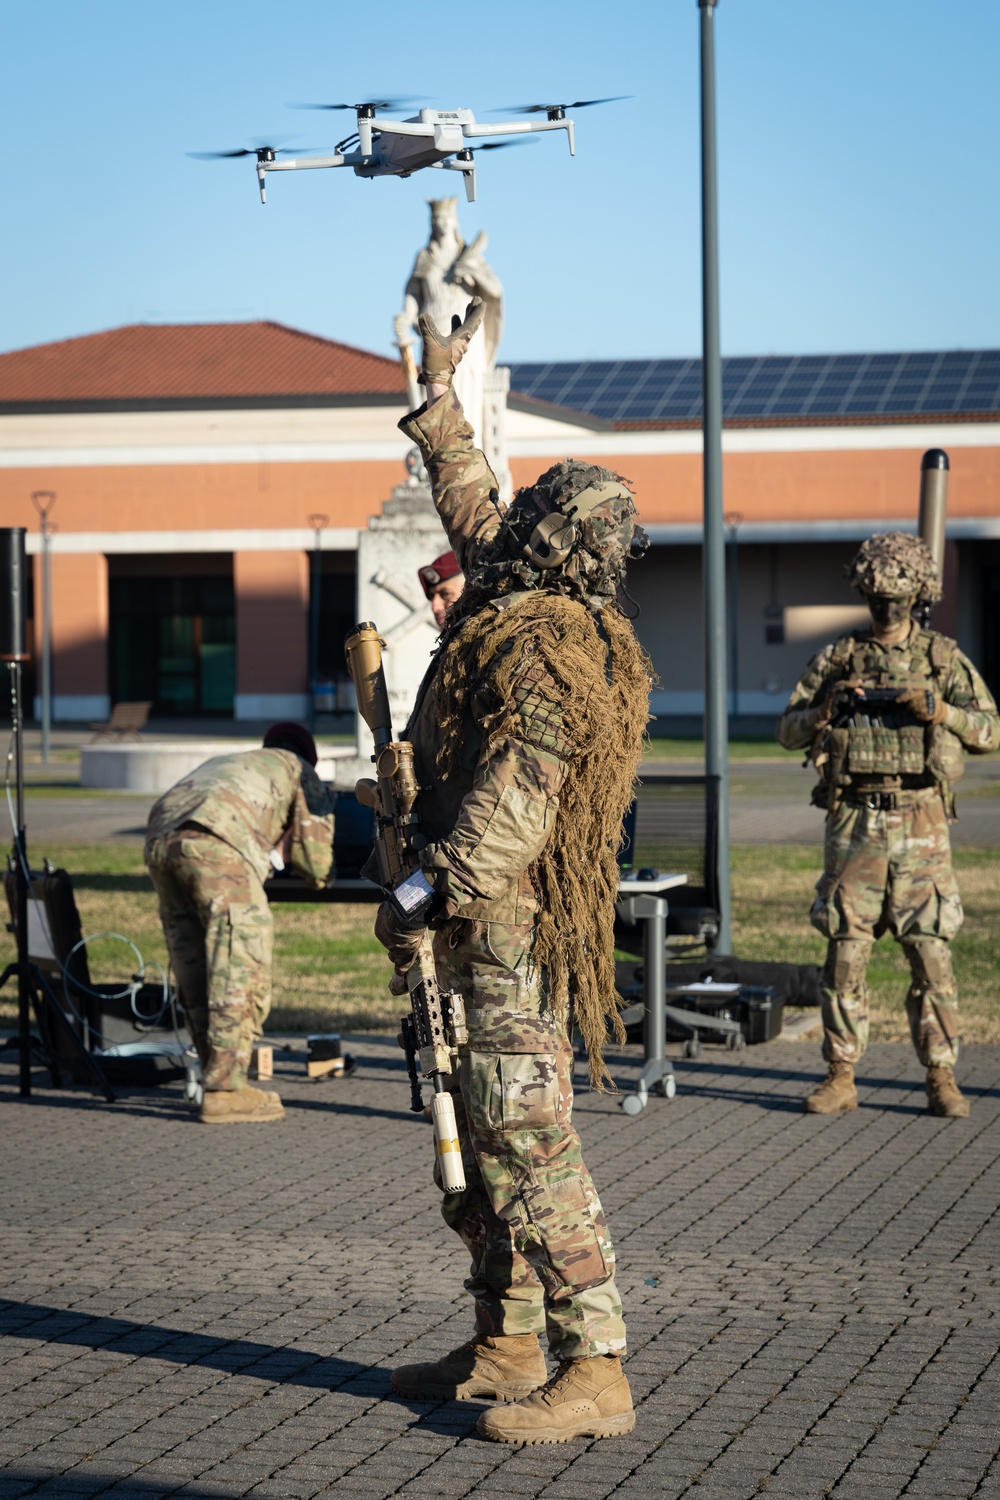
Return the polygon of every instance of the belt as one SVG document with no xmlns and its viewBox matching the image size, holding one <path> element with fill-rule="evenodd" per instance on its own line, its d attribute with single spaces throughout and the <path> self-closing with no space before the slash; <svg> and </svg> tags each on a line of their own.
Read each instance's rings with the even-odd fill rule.
<svg viewBox="0 0 1000 1500">
<path fill-rule="evenodd" d="M 872 789 L 848 789 L 843 799 L 851 805 L 877 811 L 894 811 L 923 800 L 929 800 L 939 795 L 938 787 L 934 786 L 925 788 L 892 790 L 888 791 Z"/>
</svg>

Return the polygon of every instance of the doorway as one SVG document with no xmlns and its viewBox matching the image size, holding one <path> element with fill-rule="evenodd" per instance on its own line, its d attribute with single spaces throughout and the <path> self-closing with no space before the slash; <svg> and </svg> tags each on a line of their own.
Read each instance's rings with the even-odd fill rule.
<svg viewBox="0 0 1000 1500">
<path fill-rule="evenodd" d="M 109 557 L 109 636 L 111 701 L 152 701 L 152 713 L 159 717 L 232 716 L 235 690 L 235 612 L 231 554 L 204 556 Z"/>
</svg>

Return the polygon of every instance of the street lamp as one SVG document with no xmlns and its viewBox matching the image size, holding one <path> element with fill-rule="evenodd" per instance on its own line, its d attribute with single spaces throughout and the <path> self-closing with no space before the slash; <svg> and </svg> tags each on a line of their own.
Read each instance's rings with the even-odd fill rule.
<svg viewBox="0 0 1000 1500">
<path fill-rule="evenodd" d="M 731 693 L 731 716 L 735 720 L 739 714 L 739 600 L 738 577 L 738 530 L 744 518 L 740 512 L 726 512 L 724 518 L 729 536 L 729 602 Z"/>
<path fill-rule="evenodd" d="M 309 709 L 308 720 L 310 729 L 315 732 L 317 719 L 316 702 L 319 667 L 321 561 L 321 532 L 329 523 L 328 515 L 316 513 L 309 516 L 309 525 L 314 529 L 314 543 L 311 560 L 309 671 Z"/>
<path fill-rule="evenodd" d="M 41 689 L 42 718 L 41 749 L 43 765 L 49 763 L 51 740 L 52 684 L 51 665 L 51 536 L 54 529 L 47 519 L 58 498 L 54 492 L 40 490 L 32 493 L 31 499 L 40 517 L 42 546 L 42 600 Z"/>
<path fill-rule="evenodd" d="M 714 845 L 717 907 L 720 919 L 716 945 L 721 953 L 731 952 L 731 913 L 729 828 L 725 565 L 725 545 L 722 488 L 722 397 L 719 300 L 714 39 L 714 0 L 697 0 L 700 14 L 701 72 L 702 259 L 703 319 L 703 468 L 704 514 L 703 565 L 705 637 L 705 755 L 708 834 Z"/>
</svg>

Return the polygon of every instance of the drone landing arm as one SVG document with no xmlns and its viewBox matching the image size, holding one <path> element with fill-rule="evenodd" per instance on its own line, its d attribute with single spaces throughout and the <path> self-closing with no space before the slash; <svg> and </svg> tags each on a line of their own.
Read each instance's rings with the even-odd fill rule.
<svg viewBox="0 0 1000 1500">
<path fill-rule="evenodd" d="M 321 157 L 306 157 L 258 164 L 257 171 L 262 204 L 265 200 L 265 174 L 270 171 L 289 171 L 318 168 L 333 168 L 356 165 L 363 162 L 364 158 L 361 153 L 350 153 Z"/>
<path fill-rule="evenodd" d="M 451 158 L 443 161 L 431 163 L 431 166 L 438 169 L 459 171 L 464 173 L 467 202 L 476 202 L 476 187 L 475 166 L 474 162 L 468 163 Z"/>
<path fill-rule="evenodd" d="M 502 124 L 485 124 L 478 122 L 461 126 L 464 137 L 472 138 L 534 133 L 539 131 L 566 130 L 568 137 L 570 154 L 575 156 L 575 145 L 574 122 L 569 118 L 560 120 L 548 120 L 536 122 L 521 122 Z"/>
</svg>

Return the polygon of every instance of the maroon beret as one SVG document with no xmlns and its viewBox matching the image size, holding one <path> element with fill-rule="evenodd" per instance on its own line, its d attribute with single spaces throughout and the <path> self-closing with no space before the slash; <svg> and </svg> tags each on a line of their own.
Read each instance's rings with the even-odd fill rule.
<svg viewBox="0 0 1000 1500">
<path fill-rule="evenodd" d="M 418 569 L 418 576 L 426 596 L 430 598 L 439 584 L 461 573 L 462 569 L 454 552 L 448 551 L 438 557 L 430 564 Z"/>
</svg>

